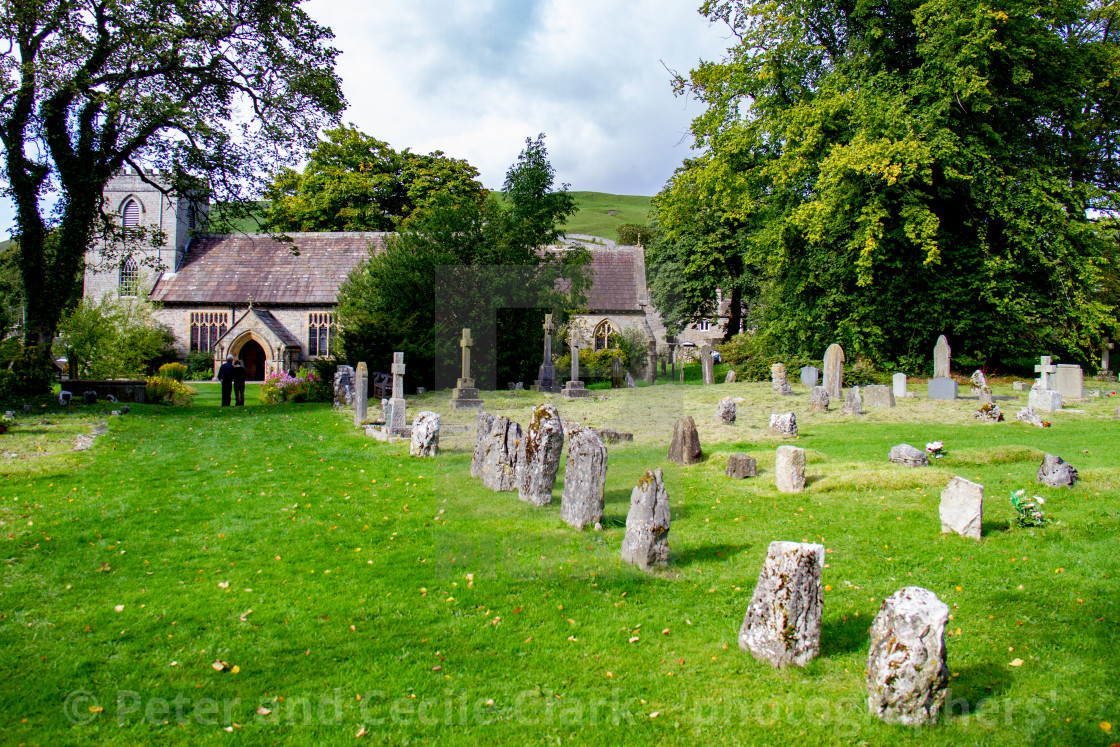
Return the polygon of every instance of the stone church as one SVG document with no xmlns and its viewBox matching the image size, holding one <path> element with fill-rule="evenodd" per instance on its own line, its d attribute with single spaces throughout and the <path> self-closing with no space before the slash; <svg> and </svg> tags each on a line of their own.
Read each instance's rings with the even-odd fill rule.
<svg viewBox="0 0 1120 747">
<path fill-rule="evenodd" d="M 310 360 L 331 355 L 337 329 L 334 313 L 338 288 L 354 266 L 385 243 L 385 233 L 327 232 L 288 234 L 299 251 L 264 234 L 205 234 L 199 229 L 206 224 L 208 207 L 203 200 L 166 196 L 144 179 L 159 182 L 160 176 L 121 172 L 105 188 L 106 207 L 126 227 L 144 227 L 161 231 L 166 239 L 159 247 L 146 246 L 106 268 L 96 247 L 88 254 L 84 285 L 85 296 L 146 294 L 157 304 L 156 319 L 173 331 L 180 358 L 199 351 L 211 353 L 217 367 L 229 353 L 245 362 L 250 380 L 262 380 L 266 374 L 294 369 Z M 589 236 L 568 236 L 591 251 L 593 276 L 586 313 L 576 315 L 585 334 L 584 347 L 604 348 L 611 333 L 635 326 L 664 351 L 667 332 L 649 297 L 643 249 Z M 721 340 L 723 317 L 718 322 L 684 330 L 674 341 L 699 345 Z"/>
</svg>

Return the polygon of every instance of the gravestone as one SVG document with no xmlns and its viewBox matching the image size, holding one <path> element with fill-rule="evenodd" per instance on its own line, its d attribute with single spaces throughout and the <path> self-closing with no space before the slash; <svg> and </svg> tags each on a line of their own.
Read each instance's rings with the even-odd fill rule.
<svg viewBox="0 0 1120 747">
<path fill-rule="evenodd" d="M 539 369 L 538 378 L 531 387 L 533 391 L 548 393 L 559 393 L 559 386 L 552 361 L 552 334 L 555 330 L 552 314 L 546 314 L 543 327 L 545 331 L 542 363 Z"/>
<path fill-rule="evenodd" d="M 1003 420 L 1003 414 L 997 403 L 992 402 L 988 402 L 983 404 L 974 412 L 974 417 L 982 422 L 999 422 Z"/>
<path fill-rule="evenodd" d="M 892 377 L 892 392 L 895 400 L 907 398 L 907 387 L 908 381 L 906 373 L 895 373 Z"/>
<path fill-rule="evenodd" d="M 67 406 L 71 403 L 73 395 L 70 391 L 60 390 L 58 401 L 60 406 Z M 31 405 L 24 405 L 24 413 L 31 412 Z"/>
<path fill-rule="evenodd" d="M 517 470 L 519 499 L 535 506 L 550 505 L 564 442 L 564 433 L 561 419 L 556 408 L 550 404 L 542 404 L 534 408 L 529 424 L 519 445 Z"/>
<path fill-rule="evenodd" d="M 733 398 L 726 397 L 721 399 L 717 405 L 716 415 L 716 419 L 726 424 L 732 425 L 736 422 L 737 412 L 737 407 Z"/>
<path fill-rule="evenodd" d="M 1083 386 L 1084 378 L 1080 365 L 1066 364 L 1058 364 L 1051 380 L 1051 385 L 1053 389 L 1061 393 L 1063 402 L 1070 400 L 1079 400 L 1084 398 L 1084 390 Z"/>
<path fill-rule="evenodd" d="M 1039 388 L 1037 385 L 1030 390 L 1028 397 L 1028 406 L 1033 410 L 1037 412 L 1051 412 L 1063 409 L 1063 405 L 1062 396 L 1060 392 L 1052 390 Z"/>
<path fill-rule="evenodd" d="M 786 368 L 784 364 L 779 362 L 774 364 L 770 367 L 771 373 L 773 391 L 782 395 L 792 395 L 792 391 L 787 379 Z"/>
<path fill-rule="evenodd" d="M 929 460 L 927 452 L 907 444 L 900 444 L 891 448 L 889 455 L 889 461 L 893 463 L 909 467 L 916 467 L 929 466 Z"/>
<path fill-rule="evenodd" d="M 920 587 L 905 587 L 885 599 L 871 626 L 866 681 L 870 713 L 885 722 L 914 726 L 934 725 L 946 700 L 949 677 L 943 631 L 949 619 L 949 607 L 932 592 Z"/>
<path fill-rule="evenodd" d="M 1040 356 L 1040 363 L 1034 367 L 1035 372 L 1039 374 L 1039 378 L 1035 383 L 1034 387 L 1046 390 L 1052 390 L 1050 378 L 1052 374 L 1056 373 L 1057 367 L 1053 365 L 1051 356 Z"/>
<path fill-rule="evenodd" d="M 346 365 L 339 365 L 336 370 L 334 377 L 334 398 L 333 405 L 337 408 L 342 408 L 352 406 L 354 399 L 354 381 L 355 375 L 353 367 Z"/>
<path fill-rule="evenodd" d="M 805 482 L 806 455 L 805 449 L 789 445 L 782 445 L 777 448 L 775 459 L 775 483 L 778 491 L 788 493 L 798 493 L 803 490 Z"/>
<path fill-rule="evenodd" d="M 604 508 L 604 492 L 608 461 L 608 455 L 606 447 L 594 429 L 576 426 L 570 430 L 569 437 L 569 449 L 561 500 L 560 518 L 575 529 L 582 531 L 601 522 Z"/>
<path fill-rule="evenodd" d="M 862 407 L 863 403 L 860 386 L 852 386 L 846 393 L 841 410 L 842 414 L 855 415 L 861 415 L 863 411 Z"/>
<path fill-rule="evenodd" d="M 580 379 L 580 363 L 579 346 L 577 337 L 574 330 L 569 332 L 569 340 L 571 361 L 570 380 L 566 383 L 564 388 L 561 392 L 562 396 L 569 398 L 583 398 L 591 396 L 588 390 Z"/>
<path fill-rule="evenodd" d="M 481 469 L 485 456 L 487 445 L 486 440 L 496 417 L 484 411 L 480 411 L 477 416 L 476 423 L 476 432 L 470 467 L 470 476 L 477 478 L 481 477 Z"/>
<path fill-rule="evenodd" d="M 614 357 L 611 362 L 610 375 L 611 389 L 623 388 L 625 384 L 623 373 L 624 369 L 620 358 Z"/>
<path fill-rule="evenodd" d="M 1105 337 L 1102 342 L 1101 363 L 1098 373 L 1098 377 L 1110 381 L 1116 381 L 1117 377 L 1111 369 L 1110 362 L 1111 351 L 1114 349 L 1114 344 L 1109 337 Z"/>
<path fill-rule="evenodd" d="M 737 379 L 737 375 L 735 369 L 730 369 L 726 372 L 725 379 L 725 384 L 730 383 L 736 383 Z"/>
<path fill-rule="evenodd" d="M 459 343 L 461 348 L 461 375 L 451 395 L 451 409 L 456 410 L 465 410 L 480 409 L 483 405 L 479 392 L 471 375 L 471 348 L 474 343 L 470 333 L 470 328 L 463 328 L 461 338 Z"/>
<path fill-rule="evenodd" d="M 647 355 L 645 373 L 645 379 L 648 385 L 653 385 L 656 381 L 656 342 L 652 340 L 647 342 Z"/>
<path fill-rule="evenodd" d="M 354 393 L 353 397 L 354 407 L 354 426 L 359 427 L 367 420 L 368 410 L 368 369 L 365 362 L 360 362 L 357 367 L 354 378 Z"/>
<path fill-rule="evenodd" d="M 1020 381 L 1013 381 L 1012 387 L 1014 391 L 1023 391 L 1028 389 L 1030 385 L 1026 382 Z"/>
<path fill-rule="evenodd" d="M 1060 457 L 1052 454 L 1045 454 L 1043 461 L 1038 470 L 1037 481 L 1051 487 L 1073 487 L 1078 478 L 1078 471 L 1071 465 Z"/>
<path fill-rule="evenodd" d="M 664 484 L 662 469 L 647 470 L 632 492 L 621 549 L 622 559 L 645 570 L 655 567 L 665 567 L 669 559 L 669 548 L 667 538 L 671 524 L 669 500 Z"/>
<path fill-rule="evenodd" d="M 702 461 L 702 450 L 694 420 L 691 416 L 685 416 L 677 419 L 674 426 L 674 431 L 668 454 L 668 460 L 682 466 Z"/>
<path fill-rule="evenodd" d="M 441 419 L 439 414 L 431 411 L 421 411 L 415 418 L 412 424 L 410 444 L 410 455 L 418 457 L 434 457 L 438 455 L 439 447 L 440 423 Z"/>
<path fill-rule="evenodd" d="M 842 391 L 843 365 L 845 358 L 843 350 L 839 344 L 834 343 L 828 347 L 825 354 L 824 363 L 823 385 L 831 399 L 839 400 L 843 395 Z"/>
<path fill-rule="evenodd" d="M 88 390 L 83 392 L 82 398 L 84 404 L 96 404 L 97 400 L 97 395 L 96 391 Z"/>
<path fill-rule="evenodd" d="M 391 436 L 405 436 L 411 434 L 407 422 L 403 380 L 406 368 L 404 361 L 404 353 L 399 351 L 393 353 L 393 362 L 391 366 L 392 382 L 392 396 L 389 402 L 389 409 L 387 413 L 386 430 Z"/>
<path fill-rule="evenodd" d="M 792 665 L 803 667 L 820 653 L 820 642 L 823 595 L 821 576 L 825 558 L 825 548 L 822 544 L 775 541 L 769 544 L 767 554 L 739 633 L 740 648 L 776 668 Z"/>
<path fill-rule="evenodd" d="M 725 470 L 725 474 L 730 477 L 737 479 L 743 479 L 757 476 L 757 464 L 755 459 L 743 453 L 735 453 L 729 456 Z"/>
<path fill-rule="evenodd" d="M 868 408 L 890 408 L 896 406 L 895 395 L 891 387 L 884 385 L 871 385 L 862 388 L 861 394 L 863 398 L 863 404 Z"/>
<path fill-rule="evenodd" d="M 471 474 L 480 478 L 485 486 L 495 492 L 507 492 L 517 489 L 518 447 L 522 439 L 522 431 L 519 424 L 504 417 L 479 412 L 475 447 L 472 459 Z"/>
<path fill-rule="evenodd" d="M 986 377 L 980 369 L 976 369 L 970 378 L 970 394 L 974 396 L 984 393 L 990 393 L 990 389 L 987 384 Z"/>
<path fill-rule="evenodd" d="M 1016 421 L 1024 422 L 1037 427 L 1046 427 L 1045 423 L 1039 415 L 1029 406 L 1020 409 L 1016 416 Z"/>
<path fill-rule="evenodd" d="M 630 372 L 626 370 L 624 381 L 625 388 L 637 388 L 635 380 Z"/>
<path fill-rule="evenodd" d="M 796 437 L 798 434 L 798 428 L 795 415 L 792 411 L 787 413 L 775 413 L 770 415 L 769 427 L 772 432 L 778 435 L 789 437 Z"/>
<path fill-rule="evenodd" d="M 714 385 L 714 362 L 712 354 L 713 350 L 710 346 L 705 345 L 700 348 L 700 354 L 702 367 L 703 385 Z"/>
<path fill-rule="evenodd" d="M 826 388 L 819 386 L 813 386 L 810 396 L 810 411 L 825 412 L 829 410 L 830 401 Z"/>
<path fill-rule="evenodd" d="M 936 377 L 927 381 L 927 397 L 931 400 L 948 400 L 950 401 L 958 399 L 958 384 L 954 379 L 945 377 Z"/>
<path fill-rule="evenodd" d="M 941 493 L 939 513 L 942 526 L 941 533 L 945 534 L 955 532 L 964 537 L 977 540 L 981 540 L 983 491 L 983 486 L 955 475 Z"/>
<path fill-rule="evenodd" d="M 816 367 L 812 366 L 805 366 L 800 369 L 800 380 L 803 386 L 805 386 L 811 389 L 818 385 L 820 373 Z"/>
<path fill-rule="evenodd" d="M 934 351 L 934 378 L 951 378 L 951 349 L 945 336 L 941 335 L 937 340 Z"/>
</svg>

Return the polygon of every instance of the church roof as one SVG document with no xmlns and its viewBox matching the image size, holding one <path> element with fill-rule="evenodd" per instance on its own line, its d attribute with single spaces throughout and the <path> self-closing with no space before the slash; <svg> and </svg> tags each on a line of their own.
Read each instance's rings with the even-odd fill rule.
<svg viewBox="0 0 1120 747">
<path fill-rule="evenodd" d="M 217 304 L 244 304 L 251 298 L 254 303 L 282 305 L 302 304 L 315 305 L 334 305 L 338 287 L 357 263 L 368 257 L 371 243 L 382 248 L 387 234 L 350 232 L 288 233 L 299 254 L 293 252 L 289 243 L 277 241 L 267 234 L 239 234 L 209 235 L 196 238 L 191 242 L 183 260 L 176 272 L 162 274 L 151 293 L 152 300 L 164 303 Z"/>
<path fill-rule="evenodd" d="M 612 246 L 608 248 L 589 248 L 592 258 L 593 283 L 587 294 L 587 308 L 592 311 L 641 311 L 639 301 L 646 301 L 644 254 L 641 247 L 631 246 Z"/>
</svg>

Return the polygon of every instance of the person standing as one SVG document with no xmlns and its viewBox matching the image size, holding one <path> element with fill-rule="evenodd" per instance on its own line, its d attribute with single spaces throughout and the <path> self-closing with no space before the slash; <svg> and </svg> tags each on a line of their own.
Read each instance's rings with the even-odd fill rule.
<svg viewBox="0 0 1120 747">
<path fill-rule="evenodd" d="M 227 355 L 225 363 L 220 366 L 217 377 L 221 385 L 221 406 L 225 407 L 231 405 L 231 396 L 234 380 L 234 376 L 233 355 Z"/>
<path fill-rule="evenodd" d="M 236 406 L 245 406 L 245 392 L 247 372 L 241 360 L 238 359 L 233 362 L 233 375 L 235 402 Z"/>
</svg>

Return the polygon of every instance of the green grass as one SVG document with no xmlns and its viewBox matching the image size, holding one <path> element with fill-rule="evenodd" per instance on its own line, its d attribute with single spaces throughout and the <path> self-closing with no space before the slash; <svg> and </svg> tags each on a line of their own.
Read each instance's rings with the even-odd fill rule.
<svg viewBox="0 0 1120 747">
<path fill-rule="evenodd" d="M 587 234 L 615 240 L 617 227 L 624 223 L 647 224 L 652 198 L 645 196 L 634 196 L 616 195 L 594 192 L 573 192 L 579 211 L 566 223 L 565 232 Z"/>
<path fill-rule="evenodd" d="M 820 744 L 1111 744 L 1099 723 L 1119 721 L 1116 648 L 1120 473 L 1115 454 L 1120 422 L 1110 418 L 1116 400 L 1087 402 L 1084 414 L 1057 414 L 1046 431 L 1013 422 L 982 426 L 970 417 L 975 403 L 911 400 L 860 417 L 807 413 L 807 392 L 777 398 L 764 383 L 595 391 L 595 401 L 555 401 L 567 419 L 635 432 L 635 443 L 611 447 L 603 532 L 576 533 L 558 520 L 563 461 L 552 506 L 539 510 L 469 479 L 471 414 L 446 411 L 447 392 L 410 398 L 410 414 L 427 407 L 444 413 L 443 452 L 432 461 L 409 458 L 406 443 L 382 444 L 353 429 L 350 415 L 319 404 L 218 409 L 206 384 L 192 408 L 134 407 L 86 452 L 68 452 L 68 439 L 104 418 L 101 408 L 46 409 L 0 437 L 0 516 L 5 564 L 0 608 L 0 742 L 45 744 L 226 743 L 351 743 L 363 725 L 371 743 Z M 867 715 L 863 682 L 868 627 L 883 598 L 905 585 L 926 586 L 952 607 L 948 652 L 955 711 L 933 729 L 884 726 Z M 821 656 L 804 669 L 774 670 L 737 649 L 737 634 L 769 541 L 822 541 L 828 548 Z M 671 567 L 645 575 L 618 560 L 630 489 L 649 467 L 663 467 L 672 505 Z M 795 496 L 775 492 L 772 469 L 776 440 L 764 428 L 770 411 L 795 410 L 809 457 L 807 490 Z M 985 484 L 985 537 L 980 543 L 939 533 L 938 493 L 954 473 Z M 664 460 L 673 416 L 695 416 L 707 458 L 683 469 Z M 1022 487 L 1045 496 L 1053 526 L 1010 530 L 1008 491 Z M 904 441 L 919 446 L 942 438 L 950 456 L 927 469 L 909 470 L 885 463 L 890 446 Z M 1034 476 L 1043 451 L 1060 454 L 1079 468 L 1082 479 L 1072 491 L 1034 487 Z M 540 396 L 529 392 L 484 392 L 487 410 L 525 419 Z M 758 458 L 759 478 L 733 482 L 721 474 L 727 455 L 737 450 Z M 713 422 L 715 401 L 725 395 L 744 397 L 735 427 Z M 39 445 L 50 455 L 8 458 Z M 218 659 L 239 671 L 215 671 Z"/>
</svg>

